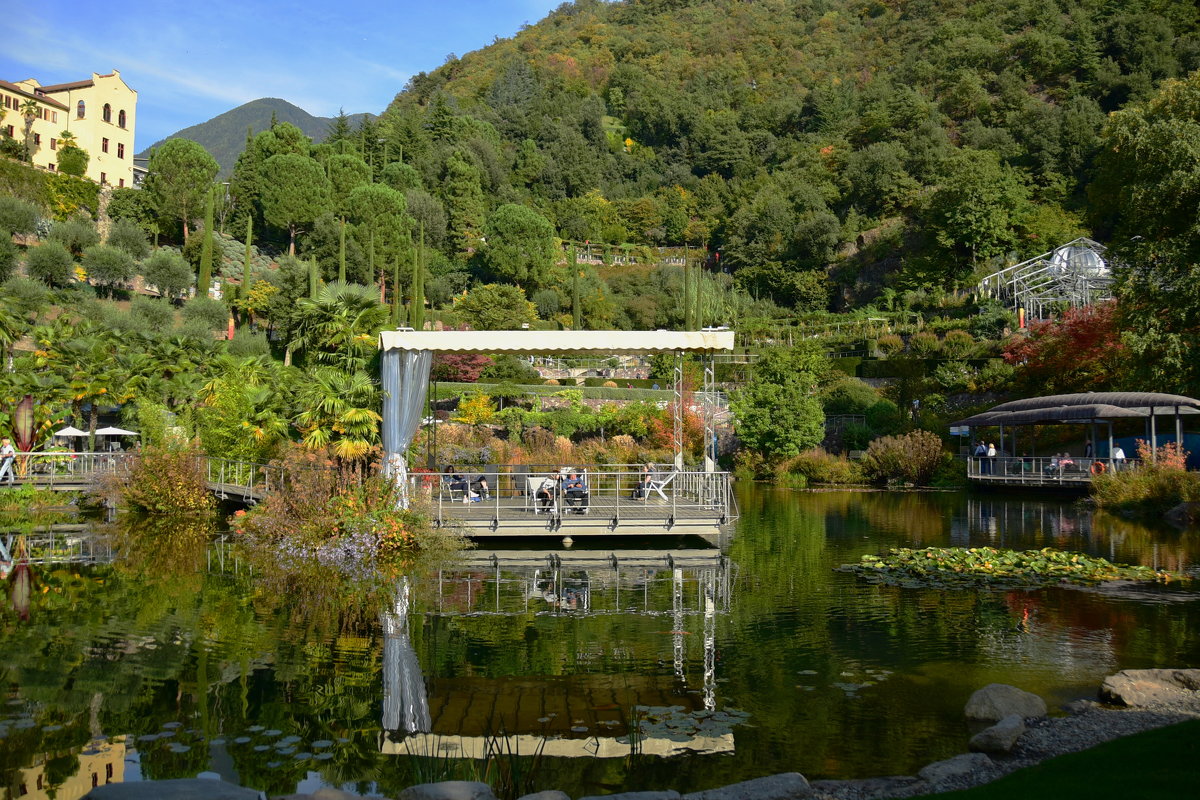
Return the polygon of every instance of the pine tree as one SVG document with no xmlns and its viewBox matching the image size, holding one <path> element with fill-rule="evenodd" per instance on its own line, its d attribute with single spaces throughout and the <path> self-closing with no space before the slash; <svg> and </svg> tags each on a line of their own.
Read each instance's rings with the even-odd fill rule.
<svg viewBox="0 0 1200 800">
<path fill-rule="evenodd" d="M 211 186 L 207 194 L 205 212 L 204 231 L 199 269 L 199 277 L 197 283 L 197 297 L 208 297 L 212 274 L 213 258 L 213 234 L 215 191 L 215 186 Z"/>
<path fill-rule="evenodd" d="M 464 258 L 475 250 L 483 225 L 485 207 L 479 172 L 456 150 L 447 161 L 444 189 L 449 219 L 449 237 L 457 254 Z"/>
<path fill-rule="evenodd" d="M 570 247 L 570 259 L 572 275 L 572 325 L 574 330 L 581 330 L 581 324 L 580 277 L 575 247 L 573 243 Z"/>
<path fill-rule="evenodd" d="M 243 301 L 248 301 L 250 292 L 252 252 L 253 228 L 253 218 L 249 215 L 247 218 L 242 283 L 240 296 Z"/>
</svg>

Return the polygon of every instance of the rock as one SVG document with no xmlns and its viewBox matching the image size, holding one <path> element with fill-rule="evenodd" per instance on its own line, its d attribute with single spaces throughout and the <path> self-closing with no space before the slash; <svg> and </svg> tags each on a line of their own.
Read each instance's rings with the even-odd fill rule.
<svg viewBox="0 0 1200 800">
<path fill-rule="evenodd" d="M 361 797 L 337 788 L 331 787 L 321 787 L 314 792 L 311 796 L 313 800 L 361 800 Z"/>
<path fill-rule="evenodd" d="M 891 776 L 861 779 L 839 780 L 819 780 L 810 782 L 813 790 L 825 796 L 872 798 L 880 798 L 898 796 L 901 789 L 919 781 L 915 776 Z"/>
<path fill-rule="evenodd" d="M 430 783 L 413 786 L 402 791 L 398 796 L 398 800 L 496 800 L 494 795 L 489 785 L 481 782 L 461 781 L 445 781 L 447 782 Z"/>
<path fill-rule="evenodd" d="M 972 751 L 984 753 L 1008 753 L 1026 729 L 1023 718 L 1015 714 L 1009 716 L 992 726 L 980 732 L 971 738 L 968 746 Z"/>
<path fill-rule="evenodd" d="M 813 790 L 806 778 L 801 774 L 793 772 L 763 777 L 726 786 L 683 795 L 682 800 L 792 800 L 812 797 Z"/>
<path fill-rule="evenodd" d="M 675 790 L 666 790 L 664 791 L 639 791 L 600 796 L 589 796 L 578 799 L 580 800 L 680 800 L 680 795 Z"/>
<path fill-rule="evenodd" d="M 987 755 L 982 753 L 973 753 L 960 755 L 941 761 L 932 763 L 921 769 L 917 776 L 931 784 L 937 784 L 950 780 L 964 777 L 983 769 L 990 768 L 994 764 Z"/>
<path fill-rule="evenodd" d="M 1164 519 L 1171 524 L 1177 527 L 1184 528 L 1195 524 L 1200 521 L 1200 503 L 1194 502 L 1183 502 L 1168 511 L 1164 514 Z"/>
<path fill-rule="evenodd" d="M 1073 716 L 1085 713 L 1101 706 L 1096 701 L 1083 699 L 1077 699 L 1064 704 L 1061 709 Z"/>
<path fill-rule="evenodd" d="M 1039 718 L 1046 715 L 1047 709 L 1045 702 L 1038 696 L 1009 685 L 1001 684 L 991 684 L 976 691 L 970 698 L 964 711 L 968 719 L 996 722 L 1014 714 L 1024 718 Z"/>
<path fill-rule="evenodd" d="M 313 795 L 305 793 L 293 793 L 295 794 L 281 795 L 278 796 L 272 795 L 270 800 L 313 800 Z"/>
<path fill-rule="evenodd" d="M 1128 706 L 1141 706 L 1172 702 L 1180 699 L 1182 694 L 1200 690 L 1200 669 L 1145 669 L 1141 670 L 1124 670 L 1106 678 L 1100 689 L 1100 697 L 1107 702 Z"/>
<path fill-rule="evenodd" d="M 85 800 L 259 800 L 260 792 L 218 780 L 204 779 L 177 779 L 160 781 L 141 781 L 109 784 L 96 787 L 84 796 Z"/>
<path fill-rule="evenodd" d="M 563 792 L 558 790 L 546 790 L 530 794 L 524 795 L 517 800 L 571 800 L 570 796 Z"/>
</svg>

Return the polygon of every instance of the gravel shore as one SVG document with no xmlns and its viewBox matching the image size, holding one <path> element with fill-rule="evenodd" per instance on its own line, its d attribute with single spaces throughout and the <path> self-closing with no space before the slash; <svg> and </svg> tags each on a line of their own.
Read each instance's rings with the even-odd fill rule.
<svg viewBox="0 0 1200 800">
<path fill-rule="evenodd" d="M 930 786 L 928 782 L 911 777 L 899 777 L 844 781 L 813 781 L 815 800 L 882 800 L 886 798 L 901 798 L 962 789 L 990 782 L 1013 771 L 1036 764 L 1053 757 L 1087 749 L 1110 740 L 1200 717 L 1200 692 L 1181 692 L 1168 701 L 1141 706 L 1135 709 L 1114 708 L 1087 701 L 1078 701 L 1069 708 L 1070 716 L 1045 718 L 1027 722 L 1027 729 L 1011 752 L 1004 756 L 992 756 L 992 765 Z"/>
</svg>

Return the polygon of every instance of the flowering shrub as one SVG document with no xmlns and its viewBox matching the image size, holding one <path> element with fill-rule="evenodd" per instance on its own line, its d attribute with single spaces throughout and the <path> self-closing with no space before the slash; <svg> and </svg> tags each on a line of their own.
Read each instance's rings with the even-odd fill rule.
<svg viewBox="0 0 1200 800">
<path fill-rule="evenodd" d="M 1177 443 L 1171 442 L 1153 450 L 1147 441 L 1137 440 L 1137 449 L 1139 462 L 1136 467 L 1094 476 L 1091 483 L 1091 490 L 1097 507 L 1112 509 L 1168 510 L 1183 502 L 1200 502 L 1200 473 L 1186 471 L 1187 452 Z"/>
</svg>

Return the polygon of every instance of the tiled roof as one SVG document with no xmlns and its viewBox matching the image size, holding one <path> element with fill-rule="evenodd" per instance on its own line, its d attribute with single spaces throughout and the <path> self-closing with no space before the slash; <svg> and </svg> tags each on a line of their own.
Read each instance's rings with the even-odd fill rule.
<svg viewBox="0 0 1200 800">
<path fill-rule="evenodd" d="M 41 91 L 48 93 L 63 91 L 67 91 L 80 88 L 86 88 L 94 85 L 94 81 L 90 79 L 78 81 L 51 85 L 41 87 Z"/>
<path fill-rule="evenodd" d="M 0 87 L 23 96 L 62 110 L 69 110 L 66 105 L 55 99 L 30 92 L 26 89 L 20 86 L 4 80 L 0 80 Z"/>
</svg>

